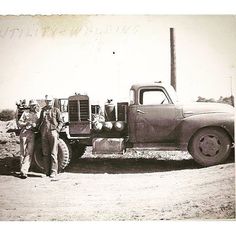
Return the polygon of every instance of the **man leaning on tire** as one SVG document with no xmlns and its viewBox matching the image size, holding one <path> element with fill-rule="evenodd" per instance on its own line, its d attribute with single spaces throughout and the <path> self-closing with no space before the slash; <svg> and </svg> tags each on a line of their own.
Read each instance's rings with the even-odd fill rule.
<svg viewBox="0 0 236 236">
<path fill-rule="evenodd" d="M 50 177 L 52 178 L 56 177 L 56 176 L 58 172 L 58 148 L 59 136 L 59 132 L 61 129 L 63 124 L 60 111 L 59 109 L 53 106 L 53 98 L 50 96 L 46 95 L 45 100 L 46 106 L 42 108 L 39 120 L 39 129 L 41 134 L 42 144 L 42 149 L 44 165 L 45 174 Z"/>
</svg>

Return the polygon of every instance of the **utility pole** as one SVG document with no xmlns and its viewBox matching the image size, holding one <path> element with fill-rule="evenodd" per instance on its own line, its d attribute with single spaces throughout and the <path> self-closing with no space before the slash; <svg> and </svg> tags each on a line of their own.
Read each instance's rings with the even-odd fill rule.
<svg viewBox="0 0 236 236">
<path fill-rule="evenodd" d="M 176 60 L 175 43 L 175 37 L 174 28 L 170 28 L 170 48 L 171 64 L 171 84 L 176 91 Z"/>
</svg>

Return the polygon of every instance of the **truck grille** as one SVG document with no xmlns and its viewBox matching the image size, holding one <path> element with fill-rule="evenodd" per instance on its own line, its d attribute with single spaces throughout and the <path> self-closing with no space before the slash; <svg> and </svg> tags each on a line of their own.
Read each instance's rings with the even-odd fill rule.
<svg viewBox="0 0 236 236">
<path fill-rule="evenodd" d="M 89 101 L 87 100 L 80 100 L 80 120 L 83 121 L 88 121 L 89 117 Z"/>
<path fill-rule="evenodd" d="M 69 100 L 69 115 L 70 121 L 79 121 L 78 110 L 78 100 Z"/>
</svg>

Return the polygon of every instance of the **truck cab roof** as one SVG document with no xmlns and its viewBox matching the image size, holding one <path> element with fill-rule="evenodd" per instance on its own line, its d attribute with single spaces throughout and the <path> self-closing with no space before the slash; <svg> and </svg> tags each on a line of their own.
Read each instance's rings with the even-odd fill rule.
<svg viewBox="0 0 236 236">
<path fill-rule="evenodd" d="M 173 103 L 177 103 L 178 101 L 177 95 L 175 90 L 174 89 L 170 84 L 160 81 L 155 81 L 153 82 L 139 83 L 132 85 L 130 90 L 133 90 L 137 92 L 142 88 L 163 88 L 167 92 L 171 99 Z"/>
<path fill-rule="evenodd" d="M 138 83 L 131 86 L 131 89 L 136 90 L 142 87 L 153 87 L 157 86 L 164 87 L 170 86 L 170 85 L 164 82 L 160 81 L 154 81 L 154 82 Z"/>
</svg>

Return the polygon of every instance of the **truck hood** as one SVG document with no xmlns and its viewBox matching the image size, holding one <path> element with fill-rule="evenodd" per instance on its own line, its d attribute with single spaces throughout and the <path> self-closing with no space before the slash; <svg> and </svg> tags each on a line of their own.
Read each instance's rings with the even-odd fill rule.
<svg viewBox="0 0 236 236">
<path fill-rule="evenodd" d="M 194 102 L 196 103 L 187 104 L 183 105 L 183 113 L 184 117 L 188 117 L 194 115 L 204 114 L 215 113 L 227 113 L 234 114 L 234 107 L 231 106 L 227 104 L 216 103 L 198 102 Z"/>
</svg>

